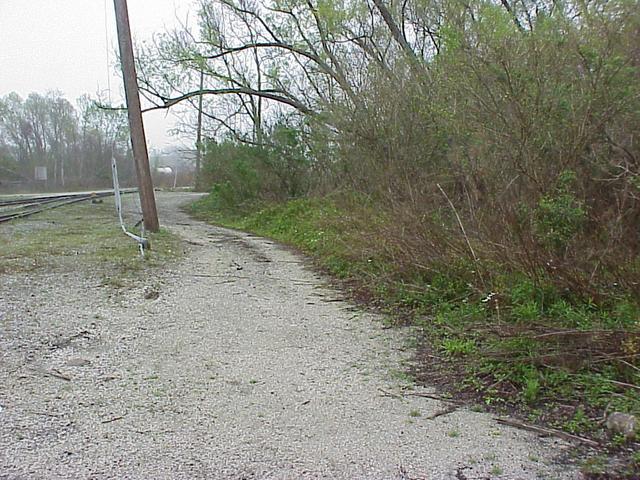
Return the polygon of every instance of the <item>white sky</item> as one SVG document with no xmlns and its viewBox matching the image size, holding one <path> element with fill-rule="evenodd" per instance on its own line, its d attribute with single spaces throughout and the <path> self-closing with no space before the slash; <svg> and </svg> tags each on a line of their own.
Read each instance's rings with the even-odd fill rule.
<svg viewBox="0 0 640 480">
<path fill-rule="evenodd" d="M 110 85 L 114 104 L 119 102 L 123 90 L 121 78 L 117 76 L 113 66 L 117 44 L 113 0 L 0 0 L 0 97 L 14 91 L 24 98 L 31 92 L 44 93 L 49 90 L 60 90 L 66 98 L 73 102 L 84 93 L 94 96 L 101 91 L 105 96 Z M 192 0 L 127 0 L 134 42 L 150 38 L 154 34 L 195 19 L 194 12 L 189 13 Z M 145 127 L 150 148 L 160 148 L 176 143 L 177 139 L 169 137 L 168 130 L 174 123 L 172 115 L 162 111 L 144 114 Z"/>
</svg>

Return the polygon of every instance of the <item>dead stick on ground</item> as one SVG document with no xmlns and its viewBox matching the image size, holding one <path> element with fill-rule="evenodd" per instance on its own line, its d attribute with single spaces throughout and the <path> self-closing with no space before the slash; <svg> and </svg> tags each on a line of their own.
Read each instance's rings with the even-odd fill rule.
<svg viewBox="0 0 640 480">
<path fill-rule="evenodd" d="M 550 435 L 577 442 L 594 447 L 601 447 L 600 443 L 590 439 L 570 434 L 569 433 L 554 429 L 527 424 L 513 420 L 500 418 L 494 418 L 498 423 L 545 435 Z"/>
<path fill-rule="evenodd" d="M 458 407 L 453 405 L 441 410 L 439 410 L 430 415 L 426 417 L 425 418 L 429 420 L 432 420 L 441 416 L 446 415 L 450 413 L 452 413 L 457 410 Z"/>
<path fill-rule="evenodd" d="M 210 284 L 208 284 L 212 286 L 219 285 L 234 283 L 238 280 L 232 279 L 229 280 L 227 280 Z"/>
<path fill-rule="evenodd" d="M 51 371 L 43 369 L 30 369 L 33 371 L 41 373 L 45 375 L 53 377 L 67 381 L 71 381 L 71 377 L 70 377 L 59 372 L 55 370 L 51 370 Z"/>
<path fill-rule="evenodd" d="M 126 414 L 125 415 L 114 417 L 113 418 L 101 421 L 102 424 L 105 424 L 114 422 L 122 419 L 125 418 Z"/>
<path fill-rule="evenodd" d="M 380 390 L 384 395 L 385 396 L 393 397 L 394 398 L 402 399 L 403 397 L 402 395 L 391 392 L 389 392 L 381 388 L 379 388 L 379 392 Z"/>
<path fill-rule="evenodd" d="M 387 391 L 381 388 L 377 388 L 386 396 L 401 399 L 410 396 L 425 398 L 427 398 L 457 405 L 459 405 L 462 403 L 453 400 L 444 398 L 440 396 L 433 394 L 424 393 L 416 392 L 411 392 L 395 393 Z"/>
<path fill-rule="evenodd" d="M 186 240 L 186 243 L 191 245 L 200 246 L 207 246 L 203 243 L 197 242 L 189 240 Z"/>
<path fill-rule="evenodd" d="M 627 388 L 636 389 L 636 390 L 640 390 L 640 386 L 635 385 L 627 383 L 617 381 L 613 380 L 607 380 L 612 384 Z"/>
<path fill-rule="evenodd" d="M 639 368 L 632 364 L 621 359 L 616 359 L 621 363 L 622 363 L 627 366 L 639 372 L 640 372 L 640 368 Z"/>
<path fill-rule="evenodd" d="M 155 434 L 166 434 L 175 433 L 175 431 L 173 430 L 162 430 L 158 431 L 150 430 L 131 430 L 136 433 L 145 435 L 150 433 Z"/>
<path fill-rule="evenodd" d="M 237 276 L 223 275 L 203 274 L 192 274 L 190 275 L 194 277 L 211 278 L 219 278 L 240 279 L 246 279 L 250 277 L 245 276 Z"/>
<path fill-rule="evenodd" d="M 456 405 L 460 405 L 463 403 L 457 401 L 440 396 L 432 394 L 424 393 L 413 392 L 409 392 L 404 395 L 409 396 L 427 398 L 440 401 L 442 402 L 449 403 Z"/>
<path fill-rule="evenodd" d="M 47 416 L 47 417 L 58 418 L 64 417 L 64 415 L 62 414 L 57 414 L 45 412 L 28 411 L 28 413 L 30 413 L 34 415 Z"/>
</svg>

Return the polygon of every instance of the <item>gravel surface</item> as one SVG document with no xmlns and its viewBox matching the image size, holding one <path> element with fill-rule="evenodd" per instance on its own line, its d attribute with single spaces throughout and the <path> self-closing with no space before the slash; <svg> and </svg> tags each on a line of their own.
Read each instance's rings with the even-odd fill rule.
<svg viewBox="0 0 640 480">
<path fill-rule="evenodd" d="M 77 265 L 46 273 L 19 273 L 2 275 L 0 285 L 0 479 L 389 479 L 580 478 L 575 467 L 561 462 L 572 450 L 564 442 L 497 425 L 489 415 L 460 409 L 431 418 L 451 408 L 441 401 L 410 395 L 430 391 L 409 386 L 399 373 L 410 356 L 407 331 L 386 329 L 374 315 L 362 312 L 346 301 L 305 265 L 304 259 L 268 240 L 207 225 L 187 218 L 176 206 L 193 198 L 193 194 L 160 194 L 159 203 L 163 224 L 183 238 L 187 255 L 152 278 L 140 278 L 140 286 L 120 291 L 100 282 L 98 275 Z"/>
</svg>

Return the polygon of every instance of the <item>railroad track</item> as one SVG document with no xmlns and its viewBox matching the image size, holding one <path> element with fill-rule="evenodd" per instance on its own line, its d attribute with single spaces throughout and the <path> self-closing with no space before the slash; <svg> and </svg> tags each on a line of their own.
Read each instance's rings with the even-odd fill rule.
<svg viewBox="0 0 640 480">
<path fill-rule="evenodd" d="M 114 194 L 113 191 L 102 191 L 98 192 L 87 192 L 49 196 L 41 196 L 6 199 L 0 199 L 0 223 L 7 222 L 16 219 L 23 218 L 48 210 L 75 203 L 111 196 Z M 136 189 L 126 189 L 120 191 L 123 193 L 131 193 L 136 191 Z"/>
</svg>

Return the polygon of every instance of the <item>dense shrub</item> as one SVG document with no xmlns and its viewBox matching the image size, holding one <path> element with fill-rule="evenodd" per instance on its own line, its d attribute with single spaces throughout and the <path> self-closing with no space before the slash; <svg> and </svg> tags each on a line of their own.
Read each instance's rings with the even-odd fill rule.
<svg viewBox="0 0 640 480">
<path fill-rule="evenodd" d="M 250 145 L 228 140 L 218 143 L 210 141 L 205 144 L 205 150 L 201 181 L 211 193 L 217 208 L 235 210 L 249 207 L 259 201 L 276 202 L 298 197 L 308 192 L 310 164 L 299 131 L 279 124 L 274 128 L 264 146 Z"/>
<path fill-rule="evenodd" d="M 452 14 L 443 30 L 441 53 L 419 70 L 398 62 L 398 79 L 373 72 L 364 107 L 345 120 L 339 142 L 342 162 L 336 171 L 352 188 L 373 195 L 393 213 L 394 223 L 384 236 L 395 239 L 405 256 L 394 259 L 413 269 L 420 264 L 427 269 L 467 256 L 472 269 L 485 269 L 476 286 L 481 291 L 492 287 L 481 279 L 491 279 L 497 264 L 509 270 L 523 271 L 537 283 L 551 282 L 563 291 L 599 301 L 621 294 L 621 289 L 640 294 L 640 189 L 640 147 L 637 139 L 640 125 L 640 83 L 637 38 L 640 15 L 636 5 L 628 2 L 598 3 L 579 6 L 582 21 L 575 21 L 576 12 L 557 11 L 532 18 L 529 29 L 519 28 L 506 10 L 499 5 L 484 2 Z"/>
</svg>

